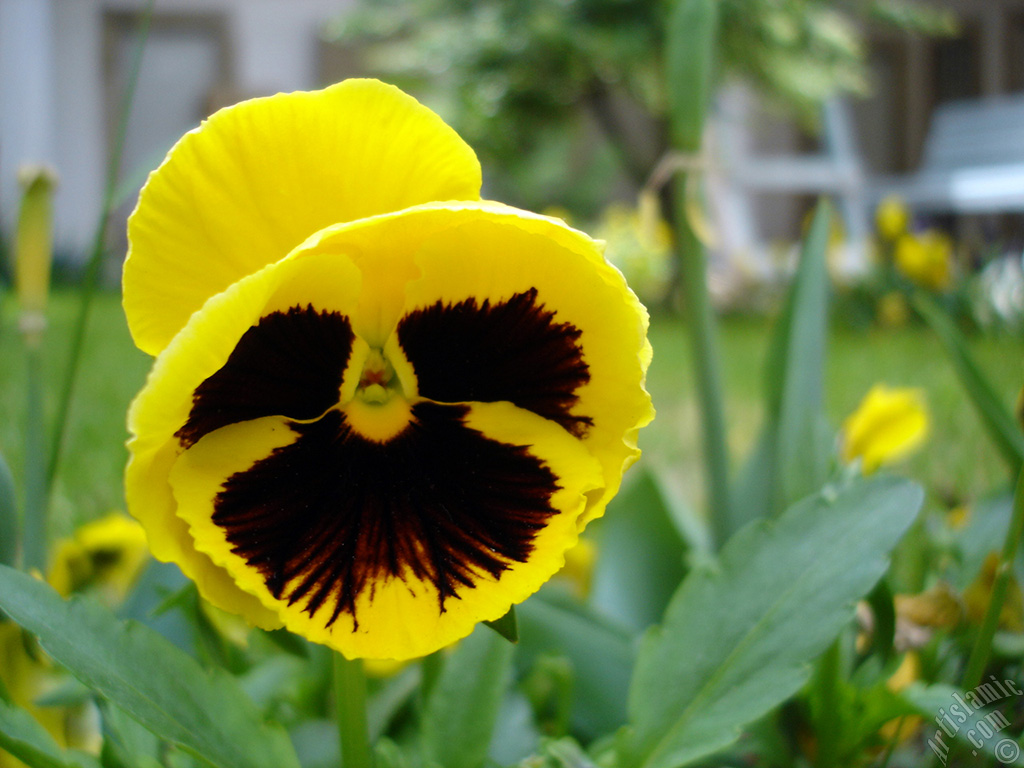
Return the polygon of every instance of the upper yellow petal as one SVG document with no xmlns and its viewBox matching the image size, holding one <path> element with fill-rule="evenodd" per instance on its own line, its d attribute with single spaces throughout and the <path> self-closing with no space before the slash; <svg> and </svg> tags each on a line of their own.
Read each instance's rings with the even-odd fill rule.
<svg viewBox="0 0 1024 768">
<path fill-rule="evenodd" d="M 220 111 L 181 139 L 146 183 L 129 224 L 129 253 L 124 270 L 124 306 L 136 345 L 156 356 L 208 298 L 267 264 L 280 260 L 313 233 L 331 224 L 359 219 L 435 200 L 478 200 L 481 170 L 472 150 L 434 113 L 394 87 L 372 80 L 349 80 L 320 91 L 283 94 L 250 100 Z"/>
</svg>

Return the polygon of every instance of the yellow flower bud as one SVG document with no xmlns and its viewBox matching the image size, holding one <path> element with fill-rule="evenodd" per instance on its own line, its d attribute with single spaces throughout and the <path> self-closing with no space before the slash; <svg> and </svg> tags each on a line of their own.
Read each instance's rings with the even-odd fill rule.
<svg viewBox="0 0 1024 768">
<path fill-rule="evenodd" d="M 19 218 L 15 248 L 15 268 L 17 291 L 22 310 L 21 321 L 22 332 L 30 339 L 37 342 L 45 325 L 45 312 L 50 280 L 50 269 L 52 258 L 52 197 L 56 179 L 55 174 L 48 168 L 41 166 L 26 166 L 19 171 L 19 179 L 24 190 Z"/>
<path fill-rule="evenodd" d="M 930 426 L 922 389 L 892 388 L 880 384 L 873 386 L 855 412 L 846 419 L 843 425 L 842 456 L 844 461 L 850 462 L 857 458 L 861 459 L 865 474 L 872 473 L 882 465 L 896 462 L 906 457 L 920 446 L 926 438 Z"/>
</svg>

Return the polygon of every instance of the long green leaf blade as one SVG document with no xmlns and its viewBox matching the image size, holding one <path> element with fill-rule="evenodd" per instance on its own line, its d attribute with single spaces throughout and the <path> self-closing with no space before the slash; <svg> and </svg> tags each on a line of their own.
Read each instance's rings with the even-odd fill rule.
<svg viewBox="0 0 1024 768">
<path fill-rule="evenodd" d="M 433 763 L 446 768 L 478 768 L 484 764 L 501 704 L 510 678 L 514 646 L 488 628 L 479 628 L 461 643 L 446 661 L 444 668 L 431 693 L 424 716 L 423 741 L 428 766 Z"/>
<path fill-rule="evenodd" d="M 800 256 L 800 262 L 793 286 L 785 346 L 785 356 L 775 373 L 780 379 L 771 386 L 780 388 L 777 410 L 777 461 L 776 510 L 780 511 L 803 497 L 820 489 L 826 478 L 828 452 L 823 444 L 828 439 L 824 411 L 824 370 L 827 340 L 827 324 L 829 283 L 826 265 L 826 251 L 833 208 L 823 199 L 818 205 Z"/>
<path fill-rule="evenodd" d="M 65 602 L 49 585 L 9 568 L 0 565 L 0 608 L 14 621 L 37 636 L 42 647 L 79 680 L 113 702 L 160 737 L 177 744 L 221 768 L 299 768 L 293 748 L 282 728 L 266 724 L 234 678 L 220 669 L 204 670 L 196 661 L 144 625 L 119 621 L 108 610 L 84 598 Z"/>
<path fill-rule="evenodd" d="M 889 553 L 912 522 L 923 500 L 920 488 L 908 482 L 885 477 L 857 480 L 845 488 L 803 500 L 772 522 L 760 521 L 741 530 L 723 549 L 718 568 L 691 572 L 668 608 L 663 626 L 648 633 L 643 640 L 630 691 L 629 709 L 633 730 L 622 742 L 624 765 L 648 768 L 681 768 L 732 744 L 742 728 L 793 695 L 809 678 L 812 661 L 823 652 L 852 617 L 854 603 L 869 592 L 886 570 Z"/>
<path fill-rule="evenodd" d="M 1009 409 L 1005 406 L 991 383 L 984 375 L 968 349 L 967 342 L 950 319 L 929 296 L 919 292 L 914 298 L 915 307 L 937 336 L 946 352 L 961 383 L 980 417 L 982 425 L 1006 462 L 1013 476 L 1019 475 L 1024 461 L 1024 435 Z"/>
<path fill-rule="evenodd" d="M 733 497 L 733 531 L 752 520 L 776 514 L 797 500 L 818 490 L 826 480 L 829 435 L 824 413 L 824 369 L 827 341 L 828 278 L 826 264 L 826 250 L 832 207 L 822 200 L 817 209 L 801 252 L 799 264 L 784 307 L 773 332 L 765 373 L 765 422 L 760 436 L 736 482 Z"/>
<path fill-rule="evenodd" d="M 19 529 L 16 498 L 13 476 L 1 452 L 0 454 L 0 564 L 14 566 L 18 555 Z"/>
</svg>

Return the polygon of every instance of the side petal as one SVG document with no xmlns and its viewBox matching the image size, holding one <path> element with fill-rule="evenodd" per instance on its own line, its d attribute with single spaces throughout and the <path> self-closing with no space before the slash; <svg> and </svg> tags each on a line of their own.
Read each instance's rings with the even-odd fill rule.
<svg viewBox="0 0 1024 768">
<path fill-rule="evenodd" d="M 267 264 L 279 260 L 315 232 L 331 224 L 359 219 L 435 200 L 478 199 L 481 175 L 474 152 L 437 115 L 394 87 L 372 80 L 349 80 L 318 92 L 281 94 L 247 101 L 220 111 L 180 140 L 147 182 L 129 224 L 129 253 L 124 270 L 124 305 L 135 344 L 150 354 L 157 355 L 206 299 Z"/>
<path fill-rule="evenodd" d="M 316 422 L 299 424 L 274 417 L 223 428 L 206 436 L 179 458 L 170 476 L 181 516 L 188 521 L 197 545 L 294 631 L 352 657 L 409 658 L 426 654 L 466 636 L 478 621 L 495 619 L 538 589 L 563 564 L 565 551 L 577 541 L 577 519 L 586 506 L 586 494 L 602 482 L 599 465 L 578 442 L 554 423 L 507 403 L 447 405 L 421 402 L 412 406 L 408 428 L 381 442 L 367 439 L 350 428 L 344 411 L 334 410 Z"/>
<path fill-rule="evenodd" d="M 651 352 L 647 337 L 648 315 L 617 270 L 605 261 L 596 241 L 551 219 L 506 209 L 463 216 L 458 225 L 425 241 L 416 259 L 422 275 L 407 288 L 405 314 L 397 325 L 396 337 L 417 379 L 419 396 L 442 402 L 506 400 L 554 421 L 578 437 L 603 466 L 604 489 L 592 493 L 583 523 L 601 515 L 608 500 L 618 491 L 623 471 L 638 458 L 637 431 L 654 417 L 653 407 L 644 386 Z"/>
<path fill-rule="evenodd" d="M 196 549 L 186 523 L 177 514 L 168 474 L 180 454 L 205 435 L 232 423 L 284 412 L 298 419 L 317 417 L 336 403 L 349 357 L 359 354 L 358 340 L 353 342 L 346 321 L 317 325 L 311 314 L 343 319 L 354 308 L 361 278 L 353 263 L 335 254 L 318 254 L 302 260 L 285 260 L 250 275 L 208 301 L 156 360 L 146 385 L 134 401 L 129 414 L 130 458 L 126 473 L 126 494 L 129 510 L 144 526 L 154 557 L 176 563 L 196 582 L 204 596 L 218 607 L 245 615 L 259 626 L 276 626 L 278 620 L 254 598 L 238 589 L 231 577 Z"/>
</svg>

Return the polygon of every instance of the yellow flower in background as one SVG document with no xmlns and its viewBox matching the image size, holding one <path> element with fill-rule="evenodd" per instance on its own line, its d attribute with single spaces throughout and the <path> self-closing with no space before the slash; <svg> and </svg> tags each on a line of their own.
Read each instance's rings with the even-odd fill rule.
<svg viewBox="0 0 1024 768">
<path fill-rule="evenodd" d="M 907 388 L 892 388 L 879 384 L 873 386 L 855 411 L 843 422 L 841 456 L 846 463 L 860 458 L 864 474 L 872 473 L 882 465 L 898 462 L 909 455 L 923 443 L 929 431 L 929 421 L 923 390 Z"/>
<path fill-rule="evenodd" d="M 650 353 L 646 312 L 592 239 L 554 219 L 479 200 L 480 168 L 473 152 L 439 117 L 399 90 L 371 80 L 351 80 L 318 92 L 281 94 L 224 109 L 182 139 L 147 183 L 129 223 L 130 250 L 124 273 L 124 306 L 135 342 L 158 359 L 129 416 L 131 459 L 125 476 L 129 510 L 143 523 L 155 556 L 178 564 L 211 603 L 266 628 L 282 626 L 355 657 L 404 659 L 424 655 L 466 636 L 479 621 L 497 619 L 556 573 L 586 522 L 600 515 L 638 454 L 636 432 L 654 416 L 644 384 Z"/>
<path fill-rule="evenodd" d="M 606 207 L 595 227 L 595 236 L 606 243 L 606 255 L 609 261 L 622 271 L 630 285 L 634 287 L 642 297 L 648 300 L 662 298 L 670 282 L 672 243 L 671 230 L 658 211 L 656 197 L 647 194 L 642 196 L 637 207 L 621 203 L 613 203 Z"/>
<path fill-rule="evenodd" d="M 72 537 L 57 542 L 51 568 L 47 580 L 63 596 L 90 588 L 100 591 L 107 605 L 115 605 L 123 600 L 140 574 L 148 559 L 148 548 L 144 530 L 138 522 L 120 513 L 113 513 L 88 523 L 77 529 Z"/>
<path fill-rule="evenodd" d="M 907 233 L 910 219 L 910 214 L 902 198 L 897 195 L 889 195 L 884 198 L 876 209 L 876 226 L 879 233 L 884 240 L 893 242 Z"/>
<path fill-rule="evenodd" d="M 59 540 L 55 546 L 47 582 L 64 596 L 87 590 L 102 597 L 105 603 L 112 607 L 122 602 L 149 559 L 144 530 L 137 522 L 120 513 L 113 513 L 78 528 L 72 537 Z M 67 682 L 66 674 L 55 668 L 41 650 L 29 651 L 33 641 L 14 623 L 0 618 L 0 679 L 14 702 L 29 711 L 60 745 L 98 753 L 102 741 L 94 705 L 90 703 L 61 706 L 38 706 L 34 702 Z M 0 750 L 0 768 L 20 768 L 24 764 Z"/>
<path fill-rule="evenodd" d="M 933 230 L 929 230 L 919 235 L 907 234 L 899 238 L 896 243 L 894 259 L 897 269 L 907 278 L 918 285 L 931 290 L 941 291 L 949 288 L 952 278 L 952 259 L 953 247 L 951 239 L 943 233 Z"/>
</svg>

